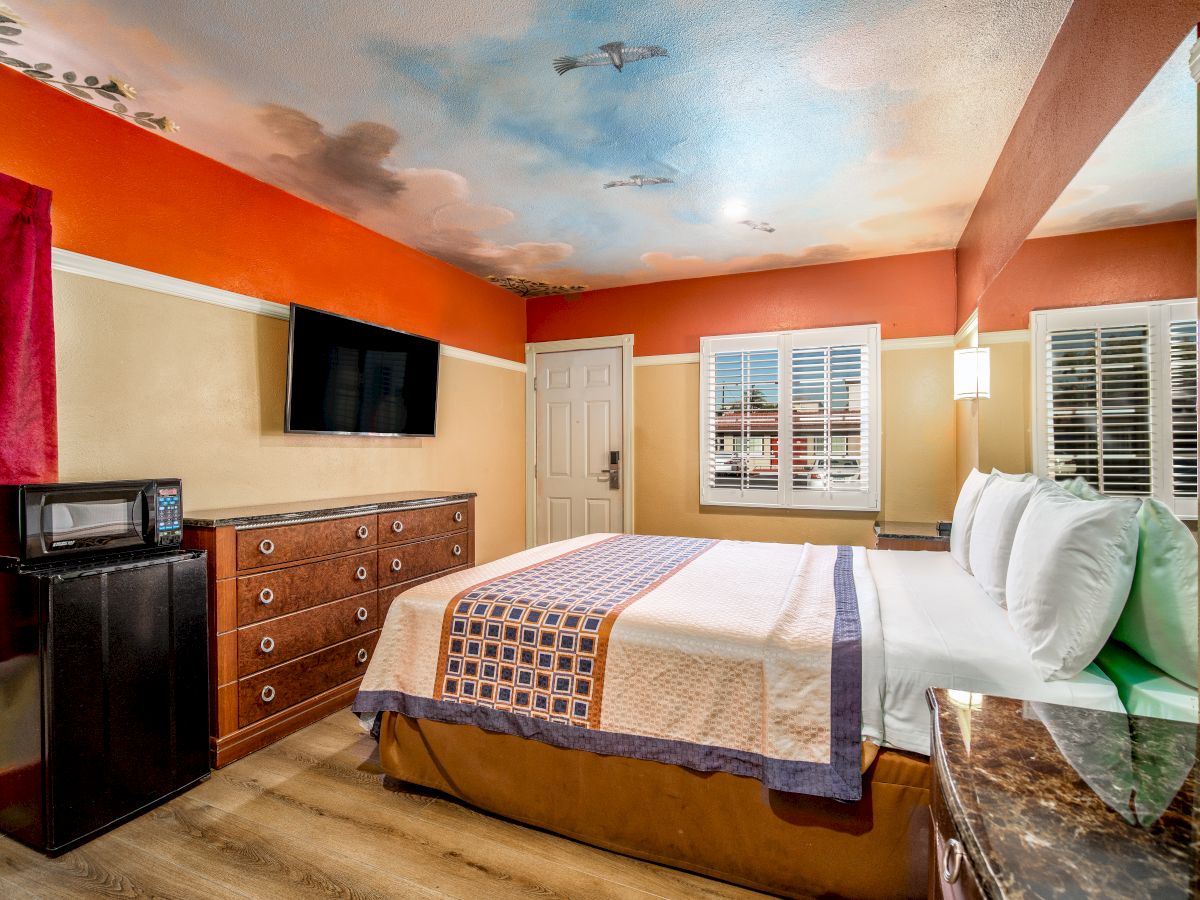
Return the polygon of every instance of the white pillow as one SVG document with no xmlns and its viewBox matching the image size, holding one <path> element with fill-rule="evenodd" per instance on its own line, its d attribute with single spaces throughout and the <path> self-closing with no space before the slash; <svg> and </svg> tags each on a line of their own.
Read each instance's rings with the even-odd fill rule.
<svg viewBox="0 0 1200 900">
<path fill-rule="evenodd" d="M 1004 477 L 993 477 L 986 486 L 977 505 L 970 534 L 969 555 L 970 570 L 983 590 L 1001 607 L 1006 607 L 1005 587 L 1013 539 L 1019 522 L 1031 495 L 1038 486 L 1037 480 L 1019 481 Z"/>
<path fill-rule="evenodd" d="M 1026 473 L 1016 474 L 1003 472 L 993 467 L 991 474 L 996 477 L 1012 481 L 1020 482 L 1035 481 L 1039 480 L 1037 476 L 1031 473 Z"/>
<path fill-rule="evenodd" d="M 977 505 L 984 489 L 994 476 L 985 475 L 974 468 L 964 482 L 956 503 L 953 514 L 949 546 L 951 556 L 966 572 L 971 573 L 969 558 L 970 535 Z"/>
<path fill-rule="evenodd" d="M 1116 625 L 1129 594 L 1137 557 L 1139 530 L 1137 516 L 1141 501 L 1134 499 L 1081 500 L 1055 485 L 1041 484 L 1030 499 L 1014 539 L 1006 583 L 1009 618 L 1015 632 L 1028 649 L 1035 668 L 1044 680 L 1073 678 L 1095 658 Z"/>
</svg>

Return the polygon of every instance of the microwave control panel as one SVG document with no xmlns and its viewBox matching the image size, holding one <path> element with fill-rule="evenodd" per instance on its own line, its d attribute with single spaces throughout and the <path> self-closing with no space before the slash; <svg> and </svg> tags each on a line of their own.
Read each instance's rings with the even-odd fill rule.
<svg viewBox="0 0 1200 900">
<path fill-rule="evenodd" d="M 181 492 L 179 485 L 159 485 L 156 490 L 157 524 L 157 544 L 181 544 L 182 534 Z"/>
</svg>

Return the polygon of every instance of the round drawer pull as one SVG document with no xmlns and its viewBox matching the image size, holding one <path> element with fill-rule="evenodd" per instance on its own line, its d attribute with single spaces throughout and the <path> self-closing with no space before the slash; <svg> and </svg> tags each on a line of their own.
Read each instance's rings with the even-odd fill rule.
<svg viewBox="0 0 1200 900">
<path fill-rule="evenodd" d="M 270 605 L 273 600 L 273 591 L 269 588 L 263 588 L 258 595 L 260 602 L 264 605 Z"/>
<path fill-rule="evenodd" d="M 362 581 L 366 580 L 367 576 L 367 569 L 363 566 L 359 566 L 355 572 L 355 576 L 356 580 Z"/>
<path fill-rule="evenodd" d="M 461 523 L 463 520 L 463 515 L 461 511 L 456 511 L 453 516 L 455 523 Z"/>
<path fill-rule="evenodd" d="M 260 648 L 263 653 L 271 653 L 275 646 L 274 640 L 269 636 L 264 636 L 260 642 Z"/>
<path fill-rule="evenodd" d="M 263 539 L 259 545 L 260 552 L 265 555 L 269 555 L 273 553 L 275 546 L 272 540 L 268 539 Z"/>
<path fill-rule="evenodd" d="M 402 532 L 404 528 L 404 523 L 398 520 L 394 520 L 391 527 L 393 532 L 398 534 Z"/>
<path fill-rule="evenodd" d="M 369 656 L 368 651 L 364 648 L 359 650 L 358 651 L 356 656 L 358 663 L 367 663 Z"/>
<path fill-rule="evenodd" d="M 394 558 L 391 563 L 391 569 L 393 572 L 397 572 L 401 571 L 402 567 L 402 561 L 398 558 Z"/>
<path fill-rule="evenodd" d="M 358 538 L 363 539 L 367 538 L 369 535 L 369 530 L 368 526 L 364 525 L 360 525 L 357 530 L 357 534 Z"/>
<path fill-rule="evenodd" d="M 269 703 L 276 697 L 276 691 L 270 684 L 263 687 L 260 695 L 263 702 Z"/>
<path fill-rule="evenodd" d="M 452 549 L 452 551 L 455 556 L 459 556 L 462 554 L 462 550 L 461 545 L 455 544 Z"/>
<path fill-rule="evenodd" d="M 959 880 L 962 860 L 962 846 L 959 840 L 951 837 L 946 843 L 942 858 L 941 874 L 943 881 L 949 884 L 953 884 Z"/>
<path fill-rule="evenodd" d="M 360 622 L 365 622 L 367 619 L 369 614 L 366 607 L 359 607 L 356 612 L 355 617 Z"/>
</svg>

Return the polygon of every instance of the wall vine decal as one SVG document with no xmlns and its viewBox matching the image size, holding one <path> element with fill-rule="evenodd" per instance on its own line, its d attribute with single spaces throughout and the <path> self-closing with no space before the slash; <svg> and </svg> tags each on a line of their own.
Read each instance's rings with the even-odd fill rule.
<svg viewBox="0 0 1200 900">
<path fill-rule="evenodd" d="M 53 64 L 45 62 L 28 63 L 16 57 L 0 46 L 0 63 L 16 69 L 29 76 L 96 105 L 107 102 L 109 111 L 150 130 L 171 133 L 178 131 L 179 127 L 171 118 L 146 111 L 131 112 L 124 101 L 136 99 L 137 90 L 127 83 L 112 76 L 104 79 L 94 75 L 79 76 L 75 71 L 68 70 L 56 77 Z M 26 24 L 12 9 L 0 3 L 0 45 L 21 46 L 16 38 L 21 35 Z"/>
</svg>

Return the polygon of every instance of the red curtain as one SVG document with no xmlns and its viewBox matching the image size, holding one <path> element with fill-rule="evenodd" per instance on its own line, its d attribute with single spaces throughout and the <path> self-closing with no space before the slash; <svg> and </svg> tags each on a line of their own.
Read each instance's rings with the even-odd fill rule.
<svg viewBox="0 0 1200 900">
<path fill-rule="evenodd" d="M 0 484 L 55 481 L 58 459 L 54 330 L 51 277 L 50 191 L 0 173 Z"/>
</svg>

